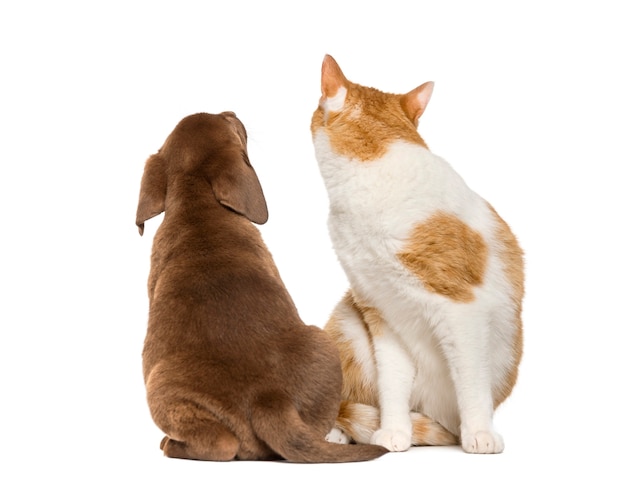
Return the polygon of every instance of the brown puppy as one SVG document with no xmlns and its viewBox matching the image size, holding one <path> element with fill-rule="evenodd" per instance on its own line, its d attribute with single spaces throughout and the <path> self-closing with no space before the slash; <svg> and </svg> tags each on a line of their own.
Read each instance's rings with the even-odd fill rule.
<svg viewBox="0 0 626 484">
<path fill-rule="evenodd" d="M 145 221 L 165 211 L 164 218 L 154 238 L 148 287 L 150 303 L 149 321 L 143 354 L 144 375 L 149 407 L 154 421 L 166 435 L 160 445 L 166 456 L 204 460 L 259 459 L 284 459 L 296 462 L 336 462 L 370 460 L 387 452 L 378 446 L 332 444 L 324 440 L 337 418 L 342 381 L 340 362 L 337 349 L 321 329 L 303 324 L 257 228 L 250 221 L 261 224 L 267 220 L 267 207 L 261 187 L 247 156 L 245 127 L 232 112 L 215 115 L 203 113 L 188 116 L 178 124 L 159 151 L 147 160 L 141 184 L 136 223 L 142 235 Z"/>
</svg>

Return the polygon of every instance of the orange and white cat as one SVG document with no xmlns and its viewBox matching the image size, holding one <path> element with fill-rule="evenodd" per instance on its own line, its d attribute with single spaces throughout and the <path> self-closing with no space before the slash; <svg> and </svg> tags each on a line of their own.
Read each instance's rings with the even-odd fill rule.
<svg viewBox="0 0 626 484">
<path fill-rule="evenodd" d="M 516 381 L 522 350 L 522 328 L 521 315 L 524 286 L 523 254 L 513 233 L 490 205 L 470 188 L 446 161 L 431 152 L 415 128 L 431 97 L 434 84 L 430 81 L 403 95 L 386 93 L 348 81 L 333 58 L 326 55 L 322 68 L 322 96 L 311 126 L 316 155 L 329 197 L 329 231 L 336 253 L 350 284 L 350 290 L 336 307 L 325 329 L 334 338 L 341 352 L 344 377 L 342 408 L 336 426 L 327 439 L 340 442 L 353 441 L 379 444 L 393 451 L 404 451 L 412 445 L 445 445 L 460 443 L 467 453 L 500 453 L 504 447 L 503 438 L 493 429 L 493 410 L 509 396 Z"/>
</svg>

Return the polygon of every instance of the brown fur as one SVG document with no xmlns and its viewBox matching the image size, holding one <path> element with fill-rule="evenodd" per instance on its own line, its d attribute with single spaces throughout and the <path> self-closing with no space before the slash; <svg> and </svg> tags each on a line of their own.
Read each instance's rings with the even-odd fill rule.
<svg viewBox="0 0 626 484">
<path fill-rule="evenodd" d="M 303 324 L 257 228 L 249 222 L 264 223 L 268 216 L 262 189 L 247 157 L 245 128 L 232 112 L 215 115 L 201 113 L 184 118 L 167 139 L 161 150 L 147 160 L 142 180 L 136 222 L 141 234 L 146 220 L 164 211 L 165 217 L 154 238 L 148 287 L 150 305 L 148 326 L 143 353 L 143 364 L 148 404 L 155 423 L 167 435 L 160 444 L 165 456 L 203 460 L 262 459 L 282 458 L 297 462 L 336 462 L 366 460 L 381 456 L 386 450 L 376 446 L 343 446 L 326 442 L 325 435 L 332 427 L 338 412 L 342 379 L 338 351 L 323 330 Z"/>
<path fill-rule="evenodd" d="M 482 283 L 487 261 L 487 247 L 481 235 L 452 215 L 437 213 L 415 227 L 408 243 L 398 256 L 404 265 L 409 269 L 423 282 L 426 289 L 459 302 L 469 302 L 474 299 L 473 287 Z"/>
</svg>

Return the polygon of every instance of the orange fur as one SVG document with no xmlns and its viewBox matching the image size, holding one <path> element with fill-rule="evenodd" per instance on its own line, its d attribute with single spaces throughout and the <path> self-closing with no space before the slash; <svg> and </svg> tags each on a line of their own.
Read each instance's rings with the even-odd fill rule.
<svg viewBox="0 0 626 484">
<path fill-rule="evenodd" d="M 361 365 L 356 356 L 350 340 L 346 339 L 340 327 L 341 322 L 335 318 L 331 317 L 324 329 L 335 342 L 340 354 L 343 378 L 342 391 L 342 399 L 358 402 L 370 405 L 378 405 L 378 397 L 374 385 L 367 385 Z M 371 342 L 371 335 L 364 321 L 360 318 L 364 329 L 368 333 Z M 350 292 L 344 297 L 354 303 Z"/>
<path fill-rule="evenodd" d="M 369 384 L 364 376 L 361 364 L 357 359 L 351 341 L 346 338 L 340 327 L 341 321 L 332 316 L 326 325 L 325 330 L 335 342 L 339 350 L 342 363 L 343 378 L 342 401 L 336 423 L 337 428 L 359 443 L 369 443 L 373 432 L 380 427 L 379 403 L 375 384 Z M 411 416 L 413 426 L 412 445 L 453 445 L 458 444 L 458 438 L 439 424 L 421 413 L 413 412 Z M 370 342 L 374 336 L 374 331 L 381 331 L 381 325 L 385 323 L 378 311 L 372 308 L 365 308 L 356 301 L 351 291 L 348 291 L 344 297 L 344 301 L 352 307 L 357 313 Z"/>
<path fill-rule="evenodd" d="M 380 426 L 380 410 L 375 406 L 344 400 L 341 404 L 336 424 L 337 428 L 354 439 L 358 443 L 369 443 L 372 435 Z M 412 429 L 411 444 L 423 446 L 437 446 L 458 445 L 458 438 L 429 417 L 417 412 L 411 412 Z"/>
<path fill-rule="evenodd" d="M 509 396 L 516 382 L 522 352 L 522 301 L 524 293 L 523 254 L 513 233 L 492 207 L 493 217 L 485 212 L 483 203 L 461 184 L 452 185 L 445 164 L 438 165 L 435 157 L 407 144 L 429 148 L 415 129 L 432 95 L 433 83 L 428 81 L 404 95 L 392 94 L 348 81 L 333 58 L 327 55 L 322 66 L 322 96 L 311 122 L 316 152 L 334 209 L 342 216 L 329 219 L 332 238 L 354 288 L 345 295 L 325 328 L 340 348 L 344 378 L 337 428 L 358 442 L 375 442 L 393 450 L 404 450 L 410 445 L 406 437 L 411 431 L 411 445 L 442 445 L 461 444 L 468 453 L 501 453 L 504 443 L 491 424 L 491 411 Z M 409 230 L 408 236 L 394 256 L 422 283 L 424 290 L 447 298 L 440 306 L 462 311 L 467 303 L 469 323 L 456 333 L 452 325 L 444 326 L 441 335 L 421 321 L 415 323 L 418 333 L 402 334 L 427 311 L 403 300 L 391 301 L 401 286 L 381 286 L 368 265 L 370 258 L 360 256 L 358 242 L 395 242 L 399 231 Z M 387 383 L 396 378 L 404 385 L 409 384 L 408 362 L 395 357 L 403 344 L 417 348 L 412 361 L 419 364 L 412 381 L 414 393 L 410 397 L 412 430 L 394 405 L 407 397 Z M 429 172 L 419 181 L 433 187 L 432 197 L 426 189 L 424 199 L 385 196 L 378 192 L 370 209 L 366 184 L 372 182 L 372 188 L 411 194 L 413 175 L 421 174 L 420 169 Z M 359 219 L 352 225 L 343 223 L 350 214 L 366 218 L 368 223 L 380 221 L 397 230 L 360 230 Z M 416 224 L 409 205 L 412 199 L 421 204 L 427 218 Z M 470 358 L 456 351 L 454 346 L 478 340 Z M 334 179 L 343 176 L 349 181 L 357 175 L 359 184 L 349 182 L 346 190 Z M 455 216 L 457 204 L 467 204 L 467 219 Z M 483 340 L 482 323 L 493 333 L 493 339 Z M 454 336 L 454 344 L 445 348 L 439 339 Z M 423 398 L 424 385 L 432 385 L 431 398 Z M 395 217 L 396 211 L 409 207 L 406 217 Z M 436 362 L 436 370 L 429 369 L 429 360 L 419 360 L 423 356 Z M 345 173 L 336 167 L 344 160 L 349 167 Z M 408 160 L 413 152 L 418 164 L 413 167 Z M 370 163 L 359 171 L 354 161 Z M 481 359 L 474 373 L 465 371 Z M 387 150 L 396 145 L 400 158 Z M 433 351 L 422 352 L 422 343 Z M 400 340 L 393 346 L 392 333 Z M 372 255 L 386 258 L 385 251 Z M 482 317 L 493 312 L 492 321 Z M 453 365 L 448 376 L 445 365 Z M 493 366 L 483 372 L 482 364 Z M 376 300 L 372 291 L 382 293 Z M 486 292 L 496 287 L 492 297 Z M 384 321 L 382 312 L 392 320 Z M 430 176 L 431 167 L 437 175 Z M 439 193 L 451 194 L 449 199 Z"/>
<path fill-rule="evenodd" d="M 323 126 L 327 128 L 332 146 L 335 153 L 366 162 L 378 159 L 385 154 L 391 142 L 398 140 L 403 140 L 427 147 L 425 143 L 415 129 L 405 110 L 407 105 L 406 96 L 386 93 L 373 88 L 366 87 L 343 80 L 344 87 L 349 87 L 344 107 L 341 112 L 331 112 L 326 116 L 322 108 L 318 107 L 313 116 L 311 128 L 314 132 Z M 327 97 L 332 97 L 334 92 L 323 92 L 322 101 Z"/>
<path fill-rule="evenodd" d="M 384 330 L 386 323 L 378 310 L 371 306 L 367 306 L 355 300 L 352 293 L 353 303 L 355 308 L 359 312 L 371 337 L 375 338 L 382 335 Z"/>
<path fill-rule="evenodd" d="M 435 446 L 456 445 L 459 443 L 458 438 L 440 425 L 421 413 L 415 412 L 411 414 L 412 426 L 412 432 L 411 445 L 431 445 Z"/>
<path fill-rule="evenodd" d="M 481 284 L 485 272 L 487 257 L 487 247 L 481 235 L 451 214 L 437 213 L 415 227 L 408 242 L 398 256 L 402 263 L 422 281 L 426 289 L 459 302 L 469 302 L 474 299 L 473 287 Z"/>
</svg>

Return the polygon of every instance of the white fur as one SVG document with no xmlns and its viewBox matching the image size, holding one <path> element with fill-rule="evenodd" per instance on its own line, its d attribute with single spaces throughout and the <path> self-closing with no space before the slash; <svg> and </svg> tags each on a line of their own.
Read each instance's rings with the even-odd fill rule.
<svg viewBox="0 0 626 484">
<path fill-rule="evenodd" d="M 505 378 L 512 365 L 511 348 L 516 329 L 509 285 L 501 263 L 494 255 L 498 242 L 495 234 L 496 222 L 488 204 L 470 189 L 448 163 L 425 148 L 408 142 L 395 142 L 381 159 L 369 162 L 348 159 L 332 152 L 330 141 L 322 128 L 314 132 L 314 144 L 321 173 L 325 182 L 330 202 L 329 231 L 335 250 L 355 295 L 378 309 L 388 324 L 388 331 L 375 339 L 374 355 L 369 355 L 369 361 L 376 361 L 379 396 L 381 405 L 381 428 L 371 440 L 392 450 L 404 450 L 410 446 L 411 426 L 409 411 L 421 411 L 461 438 L 463 447 L 468 452 L 490 453 L 503 451 L 503 442 L 492 426 L 492 389 Z M 484 283 L 474 291 L 475 299 L 468 303 L 460 303 L 426 290 L 420 280 L 401 263 L 397 256 L 415 226 L 437 211 L 452 214 L 482 235 L 490 249 Z M 370 346 L 366 335 L 362 334 L 354 341 L 361 353 Z M 351 309 L 341 302 L 334 313 L 345 318 Z"/>
<path fill-rule="evenodd" d="M 337 92 L 334 96 L 325 98 L 322 102 L 322 106 L 325 111 L 339 111 L 343 107 L 346 97 L 347 93 L 347 89 L 342 86 L 338 88 Z"/>
<path fill-rule="evenodd" d="M 346 444 L 350 443 L 350 438 L 343 432 L 336 428 L 334 428 L 326 435 L 325 440 L 329 442 L 341 444 Z"/>
</svg>

